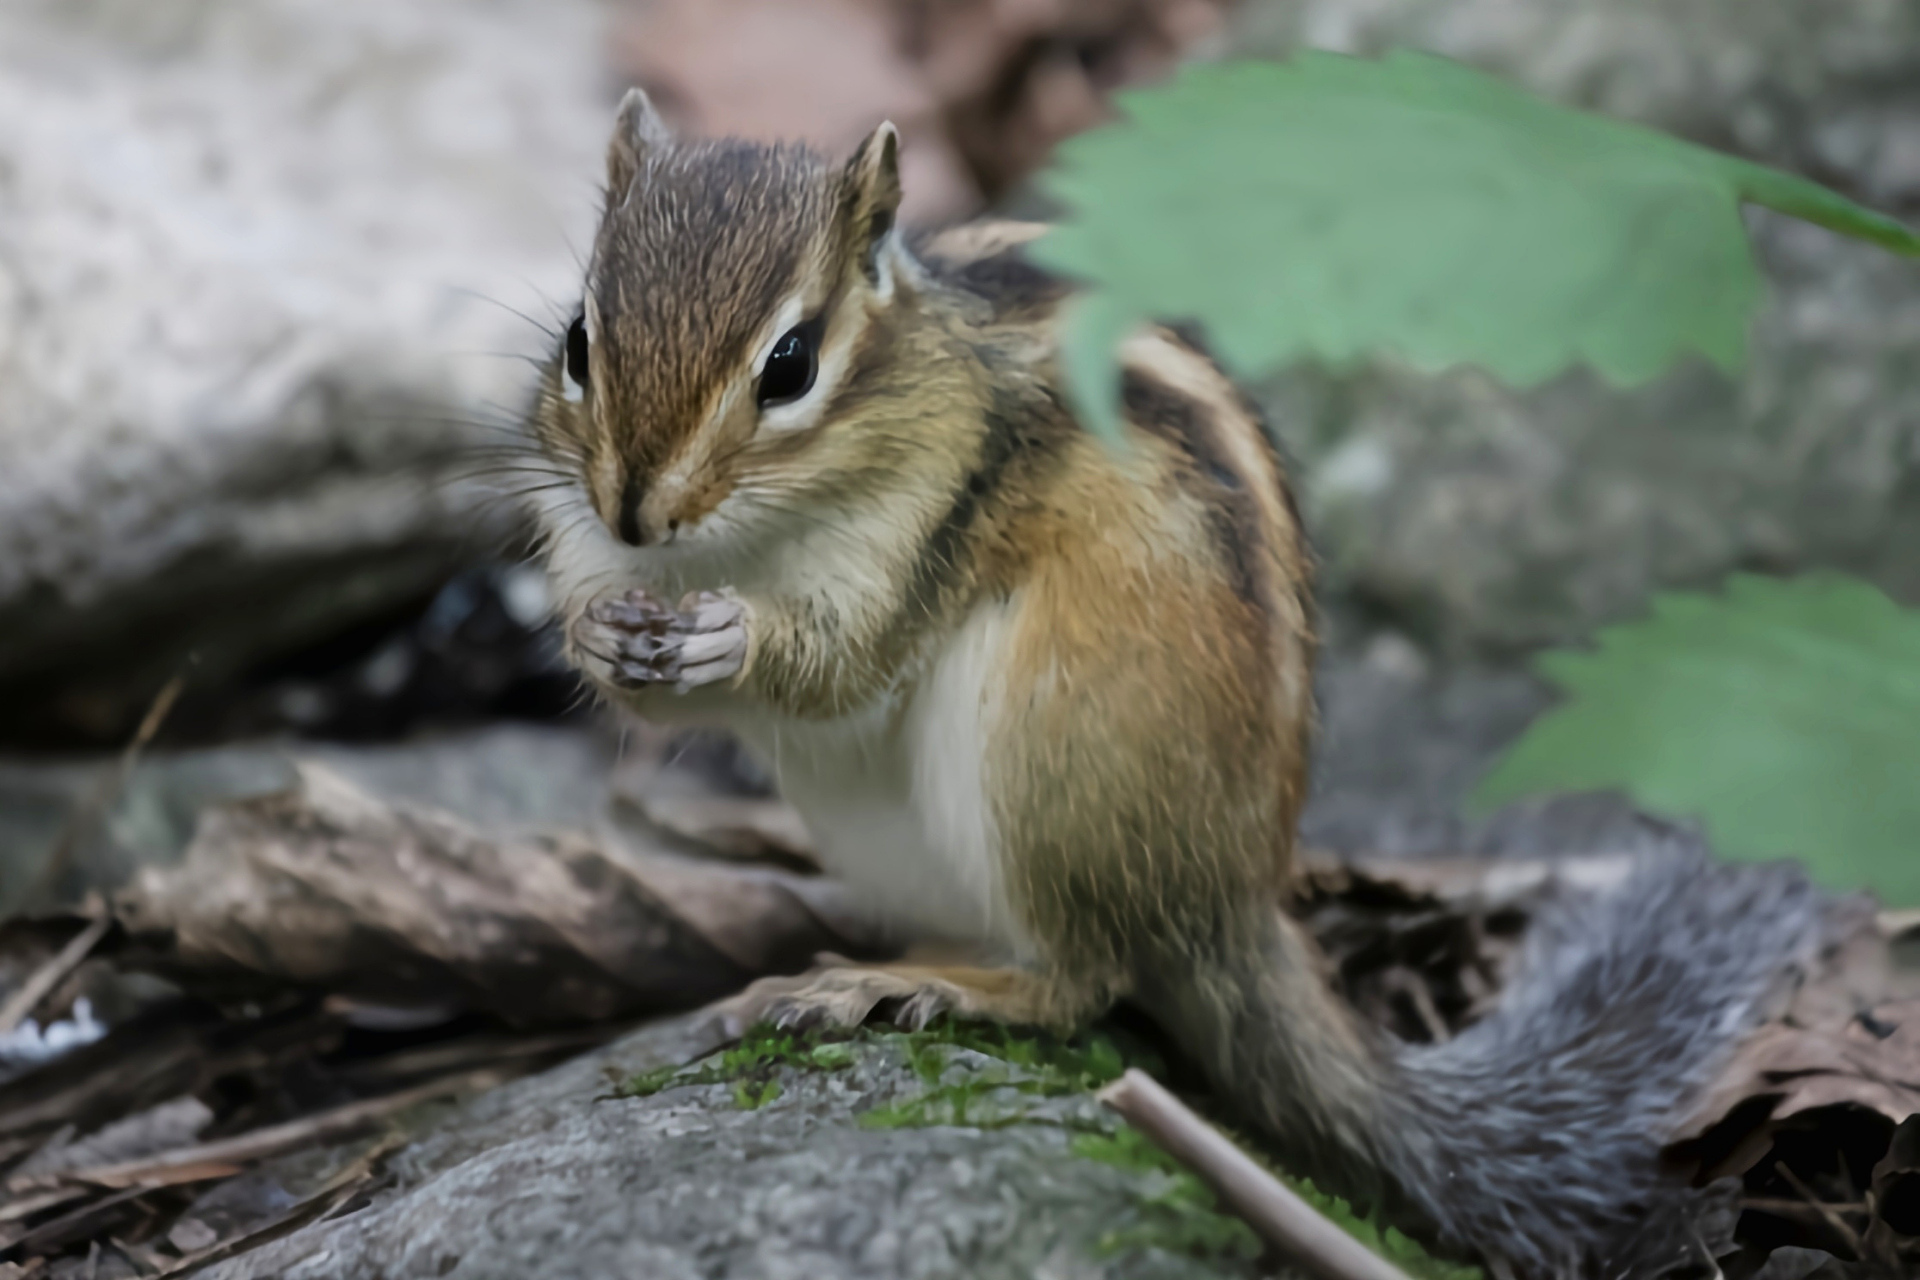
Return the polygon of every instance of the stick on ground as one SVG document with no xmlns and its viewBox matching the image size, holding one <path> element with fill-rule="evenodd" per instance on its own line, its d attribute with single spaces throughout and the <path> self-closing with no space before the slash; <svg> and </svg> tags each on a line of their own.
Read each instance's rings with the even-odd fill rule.
<svg viewBox="0 0 1920 1280">
<path fill-rule="evenodd" d="M 1219 1132 L 1142 1071 L 1130 1069 L 1097 1096 L 1110 1107 L 1208 1183 L 1224 1201 L 1275 1248 L 1322 1280 L 1409 1280 L 1405 1273 L 1361 1244 L 1286 1187 Z"/>
<path fill-rule="evenodd" d="M 118 766 L 104 777 L 70 812 L 46 861 L 36 875 L 22 902 L 31 905 L 40 904 L 54 891 L 78 847 L 82 836 L 118 797 L 145 749 L 157 735 L 185 686 L 185 676 L 183 672 L 171 678 L 156 695 L 122 755 Z"/>
<path fill-rule="evenodd" d="M 166 1186 L 224 1176 L 244 1166 L 298 1148 L 336 1140 L 372 1126 L 396 1112 L 432 1100 L 480 1092 L 506 1081 L 510 1073 L 491 1068 L 448 1077 L 426 1084 L 212 1142 L 181 1148 L 144 1159 L 59 1173 L 18 1178 L 6 1183 L 6 1191 L 17 1194 L 53 1185 L 81 1183 L 110 1188 Z"/>
<path fill-rule="evenodd" d="M 0 1035 L 5 1035 L 15 1029 L 61 981 L 82 962 L 104 935 L 112 923 L 112 915 L 103 909 L 98 916 L 53 957 L 38 969 L 0 1008 Z"/>
</svg>

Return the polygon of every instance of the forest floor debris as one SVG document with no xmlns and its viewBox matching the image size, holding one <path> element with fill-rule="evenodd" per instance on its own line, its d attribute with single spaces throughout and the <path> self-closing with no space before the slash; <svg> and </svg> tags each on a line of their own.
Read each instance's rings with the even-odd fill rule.
<svg viewBox="0 0 1920 1280">
<path fill-rule="evenodd" d="M 172 991 L 115 1020 L 102 1038 L 0 1085 L 0 1261 L 62 1277 L 105 1253 L 135 1276 L 214 1267 L 337 1215 L 424 1126 L 459 1124 L 457 1099 L 539 1073 L 617 1037 L 635 1021 L 723 993 L 762 973 L 796 971 L 820 951 L 884 954 L 900 945 L 859 920 L 813 868 L 802 826 L 720 743 L 639 735 L 606 797 L 610 821 L 592 832 L 489 838 L 444 810 L 379 794 L 295 750 L 280 787 L 204 803 L 184 851 L 140 871 L 111 895 L 115 927 L 81 916 L 0 931 L 0 949 L 28 947 L 7 971 L 17 992 L 35 973 L 66 972 L 37 1007 L 51 1017 L 74 1010 L 84 968 L 155 972 Z M 1861 1273 L 1920 1257 L 1914 1111 L 1920 1100 L 1920 979 L 1899 961 L 1906 923 L 1861 906 L 1840 911 L 1847 927 L 1670 1135 L 1673 1158 L 1702 1179 L 1738 1179 L 1742 1200 L 1728 1258 L 1750 1269 L 1781 1246 L 1816 1249 Z M 1448 1039 L 1492 1008 L 1542 893 L 1604 889 L 1620 873 L 1620 858 L 1373 860 L 1308 853 L 1301 903 L 1348 996 L 1368 1019 L 1405 1041 Z M 725 1084 L 734 1105 L 756 1109 L 780 1098 L 782 1067 Z M 251 1170 L 297 1169 L 263 1200 Z M 246 1213 L 222 1211 L 225 1199 L 251 1186 Z M 928 1121 L 978 1128 L 985 1112 Z"/>
</svg>

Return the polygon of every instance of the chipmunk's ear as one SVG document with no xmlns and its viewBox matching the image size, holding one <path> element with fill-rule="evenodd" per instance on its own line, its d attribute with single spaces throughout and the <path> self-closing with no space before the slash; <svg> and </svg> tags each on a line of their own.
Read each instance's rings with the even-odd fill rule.
<svg viewBox="0 0 1920 1280">
<path fill-rule="evenodd" d="M 894 227 L 902 193 L 899 175 L 899 134 L 892 122 L 884 122 L 863 141 L 848 163 L 844 179 L 843 217 L 865 275 L 877 287 L 882 284 L 883 273 L 879 257 L 881 246 Z"/>
<path fill-rule="evenodd" d="M 673 135 L 645 92 L 638 88 L 630 88 L 621 101 L 607 155 L 607 185 L 609 199 L 615 203 L 624 198 L 650 150 L 672 144 Z"/>
</svg>

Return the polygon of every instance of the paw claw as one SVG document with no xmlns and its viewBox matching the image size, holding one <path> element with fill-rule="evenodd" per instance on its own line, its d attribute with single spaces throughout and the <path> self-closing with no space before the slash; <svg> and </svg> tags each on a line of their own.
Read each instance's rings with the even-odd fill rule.
<svg viewBox="0 0 1920 1280">
<path fill-rule="evenodd" d="M 671 684 L 678 692 L 731 679 L 744 667 L 747 646 L 744 605 L 729 594 L 713 592 L 690 593 L 676 609 L 646 592 L 636 590 L 592 602 L 569 632 L 574 651 L 597 661 L 601 679 L 624 690 Z"/>
<path fill-rule="evenodd" d="M 964 1001 L 960 992 L 942 981 L 926 982 L 881 968 L 829 967 L 799 976 L 761 979 L 722 1005 L 726 1025 L 744 1027 L 766 1022 L 782 1030 L 858 1027 L 884 1005 L 886 1022 L 917 1031 L 939 1016 L 957 1010 Z"/>
</svg>

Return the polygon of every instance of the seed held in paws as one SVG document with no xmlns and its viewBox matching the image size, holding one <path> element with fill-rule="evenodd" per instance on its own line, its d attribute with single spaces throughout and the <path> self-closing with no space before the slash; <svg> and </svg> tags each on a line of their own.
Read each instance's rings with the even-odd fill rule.
<svg viewBox="0 0 1920 1280">
<path fill-rule="evenodd" d="M 731 679 L 743 669 L 747 652 L 746 609 L 730 592 L 692 592 L 675 607 L 640 589 L 591 604 L 570 633 L 574 648 L 605 665 L 610 684 L 631 689 L 668 685 L 681 692 Z"/>
</svg>

